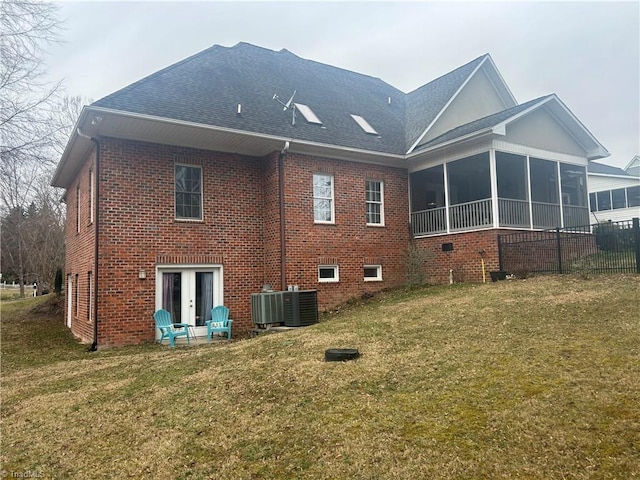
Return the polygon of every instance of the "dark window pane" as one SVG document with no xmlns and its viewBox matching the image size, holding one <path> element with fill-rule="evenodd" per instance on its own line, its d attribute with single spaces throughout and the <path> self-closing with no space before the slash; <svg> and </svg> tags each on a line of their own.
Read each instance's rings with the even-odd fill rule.
<svg viewBox="0 0 640 480">
<path fill-rule="evenodd" d="M 598 192 L 596 193 L 598 206 L 598 211 L 603 211 L 611 209 L 611 204 L 610 191 L 608 190 L 606 191 Z"/>
<path fill-rule="evenodd" d="M 560 164 L 561 182 L 563 205 L 576 206 L 582 207 L 586 206 L 587 199 L 586 178 L 586 172 L 584 167 L 567 164 Z"/>
<path fill-rule="evenodd" d="M 187 219 L 202 219 L 202 173 L 200 167 L 191 167 L 183 165 L 175 165 L 175 204 L 176 218 Z"/>
<path fill-rule="evenodd" d="M 444 169 L 442 165 L 438 166 L 410 174 L 411 204 L 411 211 L 414 212 L 443 207 L 445 206 L 444 183 Z"/>
<path fill-rule="evenodd" d="M 597 210 L 596 197 L 595 193 L 590 193 L 589 195 L 590 211 L 592 212 L 596 212 Z"/>
<path fill-rule="evenodd" d="M 527 200 L 526 157 L 518 155 L 496 151 L 496 164 L 497 172 L 498 198 L 521 200 Z"/>
<path fill-rule="evenodd" d="M 558 193 L 557 166 L 555 162 L 534 158 L 530 158 L 530 172 L 531 194 L 532 201 L 537 202 L 555 204 L 559 204 Z"/>
<path fill-rule="evenodd" d="M 491 187 L 489 153 L 487 152 L 486 152 L 451 162 L 447 165 L 449 192 L 450 204 L 453 205 L 491 198 Z"/>
<path fill-rule="evenodd" d="M 635 207 L 640 206 L 640 186 L 635 186 L 633 187 L 628 187 L 627 190 L 627 194 L 628 206 L 631 207 Z"/>
<path fill-rule="evenodd" d="M 612 201 L 612 205 L 614 209 L 626 208 L 626 203 L 625 188 L 616 189 L 611 191 Z"/>
</svg>

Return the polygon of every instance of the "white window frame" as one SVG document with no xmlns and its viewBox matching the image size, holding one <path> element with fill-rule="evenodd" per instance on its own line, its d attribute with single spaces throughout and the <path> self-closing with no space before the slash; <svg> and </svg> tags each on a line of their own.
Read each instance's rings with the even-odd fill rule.
<svg viewBox="0 0 640 480">
<path fill-rule="evenodd" d="M 335 224 L 335 212 L 334 189 L 335 179 L 332 174 L 320 173 L 313 173 L 313 194 L 314 206 L 313 204 L 314 223 L 319 224 Z M 319 196 L 316 195 L 315 186 L 317 177 L 325 177 L 330 178 L 331 182 L 331 192 L 329 197 Z M 330 220 L 323 220 L 316 218 L 316 209 L 315 204 L 316 200 L 322 200 L 329 201 L 330 205 Z"/>
<path fill-rule="evenodd" d="M 364 282 L 382 281 L 382 266 L 380 265 L 364 265 L 363 270 Z M 374 277 L 367 277 L 365 274 L 367 269 L 376 269 L 376 276 Z"/>
<path fill-rule="evenodd" d="M 192 221 L 199 222 L 204 219 L 203 193 L 204 185 L 204 176 L 203 167 L 199 165 L 186 164 L 182 163 L 174 163 L 174 216 L 177 221 Z M 177 202 L 176 177 L 176 169 L 179 167 L 183 167 L 197 169 L 200 171 L 200 217 L 179 217 L 177 214 L 178 207 Z"/>
<path fill-rule="evenodd" d="M 339 282 L 339 265 L 318 265 L 318 283 L 335 283 Z M 322 277 L 320 273 L 322 269 L 328 270 L 332 270 L 334 272 L 334 276 L 330 278 Z"/>
<path fill-rule="evenodd" d="M 382 181 L 368 179 L 365 183 L 365 192 L 366 212 L 367 226 L 385 226 L 384 213 L 384 182 Z M 366 195 L 368 188 L 368 184 L 371 183 L 377 183 L 380 187 L 380 202 L 367 200 Z M 380 205 L 380 223 L 375 223 L 369 222 L 369 211 L 368 206 L 371 204 L 375 204 Z"/>
</svg>

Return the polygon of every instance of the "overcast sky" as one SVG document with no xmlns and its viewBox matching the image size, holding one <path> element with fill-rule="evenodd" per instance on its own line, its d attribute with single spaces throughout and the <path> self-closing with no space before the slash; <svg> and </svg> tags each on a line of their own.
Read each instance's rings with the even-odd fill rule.
<svg viewBox="0 0 640 480">
<path fill-rule="evenodd" d="M 60 2 L 60 18 L 64 21 L 63 44 L 49 47 L 48 67 L 52 79 L 65 79 L 67 93 L 97 100 L 143 77 L 213 45 L 233 46 L 240 41 L 276 50 L 285 48 L 299 56 L 380 78 L 403 91 L 408 92 L 488 52 L 519 103 L 554 92 L 612 154 L 604 163 L 623 168 L 640 149 L 640 2 L 262 2 L 86 2 Z"/>
</svg>

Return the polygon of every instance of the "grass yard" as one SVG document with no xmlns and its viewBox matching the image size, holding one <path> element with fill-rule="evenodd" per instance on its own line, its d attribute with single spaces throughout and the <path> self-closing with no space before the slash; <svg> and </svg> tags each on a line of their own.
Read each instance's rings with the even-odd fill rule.
<svg viewBox="0 0 640 480">
<path fill-rule="evenodd" d="M 156 345 L 88 352 L 64 331 L 61 314 L 46 297 L 2 303 L 2 397 L 0 458 L 5 477 L 73 479 L 99 478 L 210 479 L 640 479 L 640 276 L 634 275 L 589 277 L 542 277 L 485 284 L 433 287 L 387 293 L 325 317 L 318 326 L 227 343 L 171 348 Z M 344 363 L 324 362 L 325 348 L 357 347 L 362 355 L 358 360 Z"/>
</svg>

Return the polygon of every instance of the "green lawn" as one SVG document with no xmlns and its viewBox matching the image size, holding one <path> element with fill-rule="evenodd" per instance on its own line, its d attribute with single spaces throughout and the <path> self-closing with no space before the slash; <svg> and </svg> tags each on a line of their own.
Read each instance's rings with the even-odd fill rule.
<svg viewBox="0 0 640 480">
<path fill-rule="evenodd" d="M 432 287 L 387 293 L 323 317 L 320 324 L 298 330 L 225 343 L 175 348 L 153 345 L 90 352 L 72 340 L 63 328 L 62 314 L 50 304 L 52 296 L 2 303 L 2 395 L 0 460 L 7 479 L 28 473 L 42 478 L 275 479 L 640 479 L 640 275 L 576 277 L 542 277 L 477 285 Z M 344 363 L 324 362 L 324 350 L 333 347 L 354 347 L 362 352 L 359 360 Z"/>
</svg>

